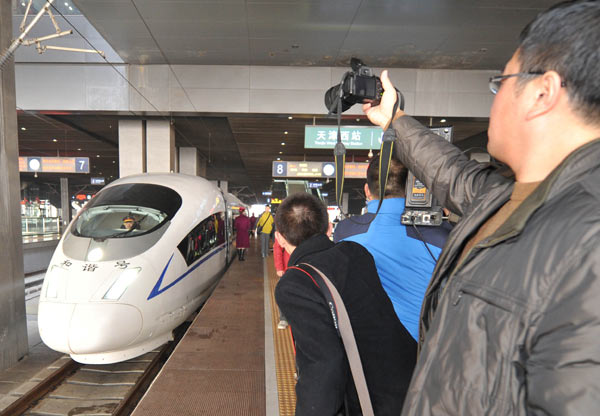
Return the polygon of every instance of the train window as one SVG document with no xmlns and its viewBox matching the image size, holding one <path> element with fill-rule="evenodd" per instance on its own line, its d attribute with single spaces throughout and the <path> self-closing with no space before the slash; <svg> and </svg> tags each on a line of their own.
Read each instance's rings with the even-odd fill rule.
<svg viewBox="0 0 600 416">
<path fill-rule="evenodd" d="M 173 190 L 164 186 L 149 184 L 125 184 L 109 188 L 101 192 L 87 204 L 78 217 L 72 229 L 72 233 L 77 236 L 102 239 L 107 238 L 123 238 L 134 237 L 152 232 L 157 229 L 172 218 L 181 205 L 181 197 Z"/>
<path fill-rule="evenodd" d="M 218 213 L 207 218 L 197 225 L 179 244 L 178 248 L 188 265 L 190 265 L 205 254 L 218 245 L 224 242 L 224 223 L 222 220 L 222 214 Z"/>
</svg>

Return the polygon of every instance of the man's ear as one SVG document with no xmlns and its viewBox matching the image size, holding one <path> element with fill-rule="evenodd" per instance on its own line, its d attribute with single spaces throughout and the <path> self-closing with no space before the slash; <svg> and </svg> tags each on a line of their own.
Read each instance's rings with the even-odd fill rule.
<svg viewBox="0 0 600 416">
<path fill-rule="evenodd" d="M 279 244 L 280 246 L 284 247 L 284 241 L 285 243 L 287 242 L 283 236 L 277 231 L 275 231 L 275 238 Z"/>
<path fill-rule="evenodd" d="M 373 199 L 369 188 L 368 183 L 365 183 L 364 186 L 364 190 L 366 197 L 367 201 L 371 201 L 369 200 Z"/>
<path fill-rule="evenodd" d="M 538 78 L 532 81 L 533 87 L 530 92 L 532 95 L 531 104 L 526 115 L 527 120 L 531 120 L 537 117 L 545 114 L 552 110 L 557 104 L 559 100 L 562 87 L 562 79 L 558 73 L 554 71 L 548 71 Z"/>
</svg>

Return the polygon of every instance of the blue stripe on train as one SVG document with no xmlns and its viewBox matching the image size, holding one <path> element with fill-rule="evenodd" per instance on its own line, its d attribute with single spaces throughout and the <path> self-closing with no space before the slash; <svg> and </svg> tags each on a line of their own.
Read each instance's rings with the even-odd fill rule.
<svg viewBox="0 0 600 416">
<path fill-rule="evenodd" d="M 194 265 L 183 274 L 176 279 L 168 285 L 162 288 L 160 288 L 162 282 L 168 268 L 173 258 L 174 254 L 172 254 L 170 258 L 162 272 L 157 282 L 146 300 L 149 300 L 155 297 L 164 292 L 179 282 L 196 269 L 202 264 L 209 259 L 224 249 L 226 245 L 223 244 L 198 260 L 196 264 Z"/>
</svg>

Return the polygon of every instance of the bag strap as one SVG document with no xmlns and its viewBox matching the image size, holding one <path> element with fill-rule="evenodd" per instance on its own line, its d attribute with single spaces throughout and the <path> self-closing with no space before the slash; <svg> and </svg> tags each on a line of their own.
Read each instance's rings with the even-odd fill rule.
<svg viewBox="0 0 600 416">
<path fill-rule="evenodd" d="M 351 325 L 349 317 L 343 301 L 338 291 L 331 281 L 316 267 L 307 263 L 300 264 L 308 266 L 317 272 L 318 276 L 311 276 L 314 280 L 318 280 L 322 284 L 317 284 L 325 297 L 333 318 L 335 328 L 342 340 L 358 395 L 363 415 L 364 416 L 374 416 L 374 413 L 358 349 Z"/>
</svg>

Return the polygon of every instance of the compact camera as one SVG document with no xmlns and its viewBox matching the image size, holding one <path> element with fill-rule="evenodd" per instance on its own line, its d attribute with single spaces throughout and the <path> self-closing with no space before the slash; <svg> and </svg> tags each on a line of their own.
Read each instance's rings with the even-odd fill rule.
<svg viewBox="0 0 600 416">
<path fill-rule="evenodd" d="M 372 70 L 368 67 L 359 59 L 355 58 L 351 58 L 351 65 L 352 71 L 346 72 L 340 84 L 334 86 L 327 90 L 324 97 L 325 105 L 331 114 L 337 114 L 338 108 L 338 100 L 341 96 L 342 104 L 341 112 L 344 112 L 357 103 L 371 103 L 374 105 L 378 105 L 383 93 L 383 88 L 379 77 L 372 75 Z"/>
</svg>

